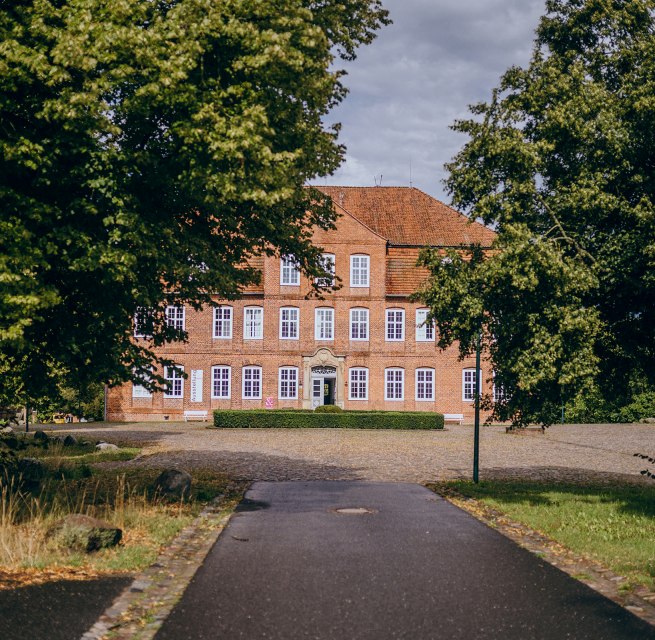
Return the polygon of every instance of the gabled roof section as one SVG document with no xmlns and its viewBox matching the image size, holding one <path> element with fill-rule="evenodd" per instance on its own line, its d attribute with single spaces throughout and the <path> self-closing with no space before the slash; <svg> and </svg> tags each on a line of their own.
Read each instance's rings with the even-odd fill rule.
<svg viewBox="0 0 655 640">
<path fill-rule="evenodd" d="M 490 247 L 496 234 L 480 223 L 472 222 L 465 216 L 440 201 L 413 187 L 361 187 L 317 186 L 320 191 L 330 196 L 337 206 L 344 209 L 370 229 L 384 238 L 392 245 L 447 247 L 454 247 L 464 244 L 480 243 L 483 247 Z"/>
</svg>

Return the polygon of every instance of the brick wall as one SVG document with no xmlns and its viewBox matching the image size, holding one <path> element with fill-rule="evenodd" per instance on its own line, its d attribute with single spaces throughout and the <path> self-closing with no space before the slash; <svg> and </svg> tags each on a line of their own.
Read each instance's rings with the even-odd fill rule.
<svg viewBox="0 0 655 640">
<path fill-rule="evenodd" d="M 263 260 L 263 293 L 250 292 L 237 302 L 224 303 L 233 309 L 233 333 L 231 339 L 213 339 L 213 308 L 206 308 L 199 312 L 186 308 L 185 326 L 189 336 L 188 342 L 172 344 L 158 351 L 182 366 L 188 375 L 193 370 L 203 370 L 202 402 L 190 402 L 190 378 L 185 379 L 183 398 L 165 398 L 160 393 L 148 398 L 134 398 L 131 383 L 109 390 L 107 418 L 115 421 L 180 419 L 185 409 L 244 408 L 263 408 L 266 398 L 271 398 L 275 407 L 308 407 L 310 390 L 306 373 L 314 355 L 323 347 L 340 366 L 337 395 L 346 409 L 416 410 L 463 414 L 468 421 L 473 419 L 473 403 L 462 400 L 462 369 L 474 367 L 474 360 L 458 361 L 456 347 L 440 352 L 434 342 L 416 342 L 416 304 L 409 301 L 406 295 L 390 295 L 387 289 L 387 267 L 389 252 L 386 241 L 347 214 L 339 218 L 337 231 L 315 233 L 314 242 L 335 256 L 336 272 L 342 279 L 340 290 L 325 295 L 323 300 L 304 298 L 310 290 L 309 283 L 301 278 L 300 286 L 284 286 L 280 284 L 280 260 L 274 257 Z M 281 366 L 298 366 L 300 384 L 298 401 L 278 399 L 278 371 Z M 248 365 L 262 366 L 262 400 L 242 399 L 242 367 Z M 348 372 L 351 367 L 366 367 L 369 371 L 368 401 L 348 400 Z M 404 398 L 401 402 L 384 400 L 384 370 L 389 367 L 403 368 L 405 372 Z M 354 254 L 370 255 L 370 288 L 350 288 L 350 257 Z M 231 366 L 231 398 L 225 400 L 211 398 L 211 368 L 215 365 Z M 433 368 L 435 372 L 435 401 L 415 401 L 415 372 L 416 368 Z M 369 308 L 369 341 L 350 341 L 349 314 L 352 307 Z M 333 341 L 316 341 L 314 330 L 316 307 L 333 307 L 335 321 Z M 405 338 L 400 342 L 385 341 L 385 312 L 389 308 L 405 310 Z M 248 306 L 263 307 L 263 340 L 244 339 L 244 309 Z M 295 307 L 299 309 L 299 339 L 280 339 L 280 307 Z M 482 366 L 483 393 L 491 391 L 486 381 L 491 374 Z"/>
</svg>

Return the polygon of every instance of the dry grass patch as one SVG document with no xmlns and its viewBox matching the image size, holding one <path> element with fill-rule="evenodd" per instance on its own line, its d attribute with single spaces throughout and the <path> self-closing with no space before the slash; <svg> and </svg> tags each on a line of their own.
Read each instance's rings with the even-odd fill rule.
<svg viewBox="0 0 655 640">
<path fill-rule="evenodd" d="M 0 481 L 0 588 L 13 587 L 17 584 L 74 575 L 84 578 L 104 573 L 136 572 L 151 564 L 163 548 L 185 527 L 191 523 L 209 501 L 220 495 L 224 496 L 226 507 L 237 503 L 245 487 L 234 483 L 225 475 L 211 471 L 194 471 L 192 492 L 188 499 L 172 501 L 156 493 L 152 488 L 159 471 L 139 467 L 105 469 L 94 467 L 93 462 L 124 460 L 135 457 L 140 450 L 131 448 L 105 453 L 95 453 L 84 447 L 69 448 L 56 445 L 37 454 L 47 466 L 47 476 L 38 487 L 30 490 L 20 485 L 17 478 L 5 475 Z M 71 513 L 80 513 L 104 520 L 123 529 L 123 538 L 118 546 L 89 554 L 64 548 L 47 534 L 56 522 Z M 26 455 L 37 457 L 31 450 Z"/>
</svg>

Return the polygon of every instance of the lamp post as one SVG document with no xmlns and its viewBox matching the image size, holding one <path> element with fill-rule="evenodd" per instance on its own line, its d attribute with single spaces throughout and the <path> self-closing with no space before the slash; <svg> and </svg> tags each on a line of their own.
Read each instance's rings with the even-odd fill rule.
<svg viewBox="0 0 655 640">
<path fill-rule="evenodd" d="M 476 346 L 475 395 L 474 439 L 473 474 L 473 482 L 477 484 L 479 481 L 479 457 L 480 423 L 480 360 L 481 338 L 481 332 L 479 332 L 477 337 Z"/>
</svg>

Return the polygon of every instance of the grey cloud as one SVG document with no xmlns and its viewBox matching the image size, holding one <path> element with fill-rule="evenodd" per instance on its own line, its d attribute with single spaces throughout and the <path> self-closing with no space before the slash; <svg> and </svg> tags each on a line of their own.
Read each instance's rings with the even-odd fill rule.
<svg viewBox="0 0 655 640">
<path fill-rule="evenodd" d="M 511 64 L 525 65 L 529 60 L 534 38 L 534 30 L 544 9 L 544 0 L 386 0 L 394 24 L 382 30 L 373 44 L 361 50 L 357 60 L 344 66 L 348 73 L 345 82 L 351 91 L 344 103 L 335 110 L 328 122 L 342 122 L 341 142 L 347 146 L 346 161 L 336 174 L 323 182 L 327 184 L 372 185 L 375 175 L 383 174 L 383 184 L 408 185 L 411 158 L 413 184 L 438 198 L 447 200 L 441 181 L 445 176 L 443 165 L 453 157 L 466 140 L 448 128 L 456 118 L 466 117 L 468 104 L 488 99 L 500 76 Z"/>
</svg>

